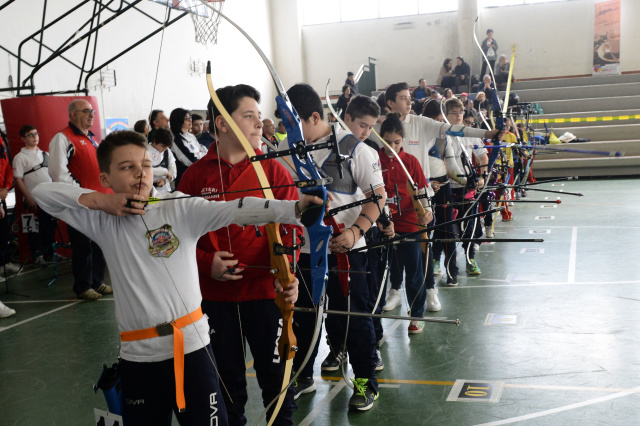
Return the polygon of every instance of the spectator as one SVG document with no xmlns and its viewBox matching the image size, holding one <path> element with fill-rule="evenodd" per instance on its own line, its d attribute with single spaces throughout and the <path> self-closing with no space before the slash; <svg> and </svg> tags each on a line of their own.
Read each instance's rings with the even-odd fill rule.
<svg viewBox="0 0 640 426">
<path fill-rule="evenodd" d="M 330 123 L 336 123 L 337 121 L 337 119 L 332 112 L 329 112 L 327 116 L 327 121 Z"/>
<path fill-rule="evenodd" d="M 431 99 L 434 100 L 439 100 L 443 97 L 435 90 L 434 89 L 431 93 Z"/>
<path fill-rule="evenodd" d="M 453 88 L 455 84 L 456 80 L 453 64 L 453 60 L 450 58 L 446 58 L 443 63 L 443 65 L 440 70 L 439 75 L 436 81 L 436 85 L 440 87 L 447 88 Z"/>
<path fill-rule="evenodd" d="M 351 89 L 351 96 L 355 96 L 359 94 L 357 81 L 356 83 L 355 78 L 355 76 L 353 72 L 348 72 L 347 77 L 345 81 L 345 85 L 348 85 Z"/>
<path fill-rule="evenodd" d="M 478 92 L 484 92 L 487 97 L 489 96 L 489 93 L 488 93 L 491 88 L 495 88 L 495 86 L 492 81 L 491 76 L 487 74 L 488 75 L 484 75 L 483 80 L 478 86 Z"/>
<path fill-rule="evenodd" d="M 174 181 L 177 174 L 176 161 L 171 149 L 173 142 L 173 136 L 170 130 L 161 128 L 154 133 L 154 140 L 147 146 L 153 169 L 153 184 L 157 191 L 163 193 L 172 193 L 171 182 Z"/>
<path fill-rule="evenodd" d="M 69 121 L 68 125 L 54 136 L 49 145 L 50 154 L 48 171 L 53 182 L 61 182 L 103 193 L 112 192 L 101 184 L 99 179 L 100 171 L 98 166 L 96 152 L 98 145 L 90 129 L 93 124 L 95 110 L 89 102 L 80 98 L 71 102 L 68 107 Z M 102 251 L 96 243 L 71 226 L 67 226 L 69 236 L 72 248 L 72 266 L 74 277 L 73 290 L 80 299 L 93 301 L 113 292 L 111 286 L 104 283 L 106 264 Z"/>
<path fill-rule="evenodd" d="M 462 57 L 459 56 L 455 59 L 457 60 L 457 64 L 454 70 L 455 78 L 455 92 L 459 94 L 461 85 L 464 88 L 470 87 L 470 66 L 466 63 Z"/>
<path fill-rule="evenodd" d="M 262 134 L 263 145 L 262 148 L 263 152 L 267 153 L 272 151 L 272 149 L 266 142 L 277 148 L 278 142 L 275 136 L 275 124 L 271 119 L 267 118 L 261 121 L 263 122 Z"/>
<path fill-rule="evenodd" d="M 153 134 L 156 129 L 161 128 L 169 128 L 169 120 L 165 114 L 163 110 L 152 110 L 152 111 L 149 117 L 149 122 L 151 126 L 151 131 L 147 135 L 148 140 L 153 140 Z"/>
<path fill-rule="evenodd" d="M 482 91 L 477 94 L 475 101 L 474 99 L 474 107 L 478 112 L 482 109 L 488 110 L 488 103 L 485 92 L 483 91 Z"/>
<path fill-rule="evenodd" d="M 279 121 L 278 124 L 277 131 L 276 131 L 274 136 L 275 136 L 278 143 L 279 145 L 287 136 L 286 129 L 282 121 Z"/>
<path fill-rule="evenodd" d="M 468 93 L 464 92 L 460 94 L 460 99 L 464 106 L 464 103 L 465 105 L 468 99 Z"/>
<path fill-rule="evenodd" d="M 342 94 L 339 98 L 336 104 L 336 108 L 339 113 L 340 119 L 344 120 L 347 107 L 351 99 L 352 99 L 351 86 L 345 84 L 342 88 Z M 331 100 L 326 100 L 329 102 Z"/>
<path fill-rule="evenodd" d="M 0 136 L 0 266 L 3 266 L 4 274 L 3 281 L 8 272 L 17 272 L 21 269 L 20 265 L 10 262 L 9 247 L 9 236 L 10 228 L 9 219 L 6 214 L 7 210 L 6 199 L 10 189 L 12 188 L 14 179 L 10 162 L 9 153 L 2 136 Z"/>
<path fill-rule="evenodd" d="M 381 116 L 383 117 L 387 115 L 389 111 L 388 107 L 386 103 L 385 93 L 380 93 L 376 99 L 376 104 L 377 102 L 380 107 L 381 111 Z"/>
<path fill-rule="evenodd" d="M 193 135 L 195 135 L 198 142 L 202 145 L 208 150 L 212 142 L 216 141 L 213 137 L 208 131 L 204 131 L 204 124 L 203 117 L 198 114 L 192 114 L 192 130 Z"/>
<path fill-rule="evenodd" d="M 147 137 L 151 129 L 151 128 L 146 120 L 138 120 L 134 125 L 134 131 L 142 134 L 146 137 Z"/>
<path fill-rule="evenodd" d="M 419 79 L 419 85 L 412 91 L 411 95 L 412 103 L 413 101 L 412 109 L 417 112 L 421 111 L 423 107 L 425 101 L 430 98 L 431 89 L 427 88 L 425 79 Z"/>
<path fill-rule="evenodd" d="M 190 131 L 192 127 L 192 120 L 190 112 L 182 108 L 176 108 L 171 112 L 169 121 L 171 130 L 174 136 L 174 140 L 171 149 L 176 159 L 177 171 L 177 175 L 175 181 L 175 187 L 178 187 L 179 182 L 182 175 L 187 168 L 205 155 L 207 151 L 205 147 L 199 143 L 197 139 Z"/>
<path fill-rule="evenodd" d="M 499 63 L 495 70 L 495 74 L 496 84 L 501 85 L 507 83 L 509 78 L 509 72 L 510 64 L 507 60 L 506 55 L 502 54 L 499 58 Z"/>
<path fill-rule="evenodd" d="M 445 102 L 450 99 L 453 98 L 454 98 L 453 92 L 450 88 L 446 88 L 443 92 L 443 97 Z"/>
<path fill-rule="evenodd" d="M 39 229 L 38 233 L 30 232 L 28 238 L 34 264 L 44 266 L 54 258 L 54 251 L 56 219 L 38 207 L 31 194 L 36 185 L 43 182 L 51 182 L 48 170 L 49 154 L 38 149 L 39 135 L 37 129 L 33 126 L 26 124 L 20 128 L 19 133 L 25 146 L 20 152 L 15 155 L 13 165 L 13 170 L 16 186 L 23 195 L 25 207 L 37 214 Z"/>
<path fill-rule="evenodd" d="M 495 39 L 493 39 L 493 30 L 489 28 L 486 32 L 487 36 L 482 42 L 481 47 L 487 58 L 490 64 L 491 69 L 494 70 L 495 61 L 496 61 L 498 45 Z M 483 60 L 482 62 L 482 66 L 480 75 L 484 75 L 487 70 L 487 62 Z"/>
</svg>

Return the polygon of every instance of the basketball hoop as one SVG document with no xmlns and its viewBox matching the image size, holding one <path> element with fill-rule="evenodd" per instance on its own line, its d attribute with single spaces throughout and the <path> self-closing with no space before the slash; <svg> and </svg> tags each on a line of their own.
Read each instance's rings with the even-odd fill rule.
<svg viewBox="0 0 640 426">
<path fill-rule="evenodd" d="M 200 0 L 200 4 L 192 10 L 191 17 L 194 25 L 195 33 L 195 41 L 206 46 L 208 42 L 214 45 L 217 43 L 217 34 L 221 16 L 209 9 L 213 8 L 218 11 L 222 11 L 225 0 Z"/>
</svg>

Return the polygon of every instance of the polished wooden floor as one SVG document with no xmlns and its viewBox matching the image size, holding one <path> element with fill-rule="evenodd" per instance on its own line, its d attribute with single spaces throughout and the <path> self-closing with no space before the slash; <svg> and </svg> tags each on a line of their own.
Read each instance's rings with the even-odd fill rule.
<svg viewBox="0 0 640 426">
<path fill-rule="evenodd" d="M 351 393 L 339 374 L 321 378 L 319 366 L 328 350 L 324 343 L 316 362 L 317 392 L 299 397 L 294 422 L 300 425 L 495 425 L 506 424 L 539 425 L 640 425 L 640 279 L 634 267 L 639 266 L 640 234 L 640 179 L 584 180 L 538 186 L 542 188 L 584 193 L 584 198 L 530 191 L 528 199 L 562 198 L 557 208 L 544 208 L 537 204 L 520 204 L 513 208 L 516 221 L 495 223 L 496 238 L 545 238 L 544 243 L 509 243 L 483 244 L 477 257 L 483 275 L 468 278 L 462 271 L 458 288 L 447 288 L 441 281 L 439 295 L 443 310 L 428 316 L 460 319 L 461 326 L 428 324 L 423 334 L 409 337 L 405 321 L 384 320 L 385 342 L 381 349 L 386 368 L 378 376 L 382 385 L 379 399 L 368 413 L 348 413 L 346 407 Z M 0 320 L 0 425 L 93 425 L 93 408 L 107 408 L 103 396 L 92 391 L 103 362 L 113 362 L 119 350 L 113 303 L 108 297 L 94 303 L 74 300 L 70 280 L 60 280 L 47 287 L 54 271 L 50 268 L 21 274 L 8 281 L 9 294 L 0 294 L 0 300 L 17 311 L 16 317 Z M 259 388 L 250 368 L 249 424 L 255 423 L 262 408 Z M 457 380 L 468 384 L 454 393 L 469 397 L 464 401 L 447 401 Z M 490 402 L 482 398 L 482 390 L 490 386 L 497 401 Z M 399 314 L 407 310 L 406 305 L 391 312 Z M 493 313 L 493 325 L 486 323 Z M 530 232 L 549 231 L 548 235 Z M 541 253 L 526 249 L 544 249 Z"/>
</svg>

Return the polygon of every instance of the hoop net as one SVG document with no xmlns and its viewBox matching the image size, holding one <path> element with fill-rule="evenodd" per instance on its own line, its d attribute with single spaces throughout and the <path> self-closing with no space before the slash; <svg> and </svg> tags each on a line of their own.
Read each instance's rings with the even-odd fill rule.
<svg viewBox="0 0 640 426">
<path fill-rule="evenodd" d="M 217 33 L 221 18 L 220 15 L 210 10 L 209 5 L 219 11 L 222 11 L 225 0 L 204 0 L 202 1 L 208 5 L 202 4 L 198 5 L 195 10 L 192 10 L 191 17 L 194 25 L 195 33 L 195 42 L 205 45 L 209 43 L 213 45 L 217 44 Z"/>
</svg>

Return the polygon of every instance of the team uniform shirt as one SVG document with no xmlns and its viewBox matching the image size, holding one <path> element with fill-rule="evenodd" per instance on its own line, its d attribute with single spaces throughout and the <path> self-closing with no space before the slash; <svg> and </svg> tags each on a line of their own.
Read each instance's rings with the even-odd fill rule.
<svg viewBox="0 0 640 426">
<path fill-rule="evenodd" d="M 170 149 L 168 149 L 163 152 L 159 151 L 149 143 L 148 148 L 149 155 L 152 163 L 154 180 L 154 185 L 157 191 L 161 193 L 171 193 L 171 187 L 170 182 L 174 181 L 177 175 L 176 159 Z M 165 180 L 164 186 L 155 186 L 155 182 L 161 179 Z M 172 175 L 171 179 L 166 178 L 168 173 Z M 165 155 L 167 156 L 166 167 L 164 163 Z"/>
<path fill-rule="evenodd" d="M 340 154 L 350 156 L 349 160 L 342 163 L 346 181 L 349 171 L 353 177 L 353 182 L 339 182 L 335 178 L 333 183 L 327 187 L 327 191 L 334 197 L 330 208 L 339 207 L 363 199 L 365 192 L 370 191 L 372 185 L 374 190 L 384 186 L 378 154 L 364 143 L 359 140 L 350 152 L 347 152 L 340 146 Z M 347 228 L 354 224 L 361 211 L 361 205 L 339 212 L 335 217 L 337 224 L 343 223 Z M 323 149 L 309 153 L 320 171 L 320 175 L 326 174 L 327 166 L 327 161 L 332 154 L 331 150 Z M 355 138 L 351 132 L 342 129 L 337 135 L 338 143 L 342 146 L 342 141 L 348 136 Z M 361 238 L 353 245 L 353 249 L 365 246 L 365 238 Z M 277 147 L 280 151 L 290 149 L 286 140 Z M 291 167 L 287 165 L 287 169 L 296 181 L 299 177 Z M 343 183 L 348 184 L 354 183 L 354 189 L 345 190 L 341 187 Z M 331 136 L 331 134 L 314 142 L 316 144 L 327 142 Z M 293 163 L 289 156 L 278 158 L 283 161 Z M 309 253 L 308 244 L 302 247 L 302 253 Z M 310 241 L 307 233 L 305 228 L 305 240 Z"/>
<path fill-rule="evenodd" d="M 397 215 L 403 220 L 399 221 L 394 221 L 394 227 L 395 231 L 402 233 L 417 231 L 418 218 L 413 206 L 413 202 L 407 190 L 407 176 L 395 156 L 389 158 L 382 147 L 379 153 L 381 167 L 388 199 L 392 199 L 395 195 L 395 185 L 397 185 L 400 198 L 401 196 L 400 207 L 392 203 L 391 208 L 396 211 L 400 209 L 402 215 Z M 403 148 L 398 155 L 418 188 L 423 188 L 428 186 L 428 182 L 418 161 L 415 157 L 406 153 Z"/>
<path fill-rule="evenodd" d="M 207 151 L 203 145 L 199 143 L 196 137 L 192 133 L 186 132 L 182 132 L 178 134 L 174 133 L 175 138 L 171 149 L 175 156 L 176 160 L 182 164 L 185 168 L 194 163 L 205 155 Z"/>
<path fill-rule="evenodd" d="M 26 148 L 22 148 L 20 152 L 14 157 L 13 164 L 13 171 L 14 177 L 23 179 L 25 185 L 29 193 L 32 193 L 33 189 L 39 184 L 45 182 L 51 182 L 47 167 L 41 167 L 34 171 L 29 173 L 28 172 L 41 165 L 44 160 L 44 153 L 38 148 L 35 150 L 30 150 Z"/>
<path fill-rule="evenodd" d="M 97 243 L 104 253 L 111 277 L 115 302 L 116 318 L 120 332 L 145 329 L 183 317 L 199 308 L 202 300 L 199 284 L 195 253 L 197 241 L 202 235 L 233 223 L 240 224 L 277 222 L 298 223 L 295 217 L 295 201 L 271 201 L 266 209 L 264 200 L 256 198 L 244 198 L 241 209 L 238 202 L 211 202 L 198 197 L 155 203 L 147 206 L 145 215 L 114 216 L 98 210 L 90 210 L 78 202 L 79 196 L 92 191 L 59 183 L 44 183 L 35 188 L 33 195 L 39 205 L 50 214 L 63 220 Z M 120 356 L 125 360 L 137 362 L 156 362 L 173 358 L 173 335 L 121 343 Z M 207 316 L 183 328 L 185 354 L 201 349 L 210 342 Z M 185 196 L 181 193 L 161 194 L 153 191 L 152 196 L 163 198 Z"/>
<path fill-rule="evenodd" d="M 269 243 L 265 226 L 257 227 L 262 236 L 258 237 L 255 226 L 240 227 L 235 224 L 209 233 L 201 238 L 197 246 L 197 260 L 200 273 L 200 284 L 203 296 L 206 300 L 229 302 L 274 299 L 273 277 L 269 274 L 270 254 L 273 250 Z M 179 190 L 187 194 L 203 196 L 206 200 L 229 201 L 250 196 L 264 198 L 262 190 L 219 195 L 220 192 L 259 188 L 261 186 L 251 162 L 248 158 L 233 165 L 219 158 L 214 144 L 208 154 L 189 168 L 180 181 Z M 211 271 L 214 255 L 218 251 L 230 251 L 239 263 L 259 267 L 243 269 L 241 280 L 222 282 L 211 278 Z M 293 184 L 291 177 L 279 162 L 273 159 L 260 162 L 271 186 Z M 280 200 L 299 200 L 295 186 L 290 187 L 273 189 L 274 197 Z M 284 246 L 292 246 L 293 227 L 298 237 L 302 236 L 302 228 L 289 225 L 281 225 L 287 232 L 280 232 Z M 256 149 L 256 155 L 262 154 Z"/>
<path fill-rule="evenodd" d="M 473 153 L 477 158 L 487 154 L 487 150 L 483 146 L 482 140 L 476 138 L 454 137 L 448 137 L 453 147 L 455 155 L 455 160 L 459 168 L 464 170 L 461 157 L 463 146 L 466 151 L 467 156 L 471 160 Z M 466 187 L 453 180 L 450 180 L 452 188 L 463 188 Z M 475 146 L 478 148 L 471 148 Z"/>
</svg>

